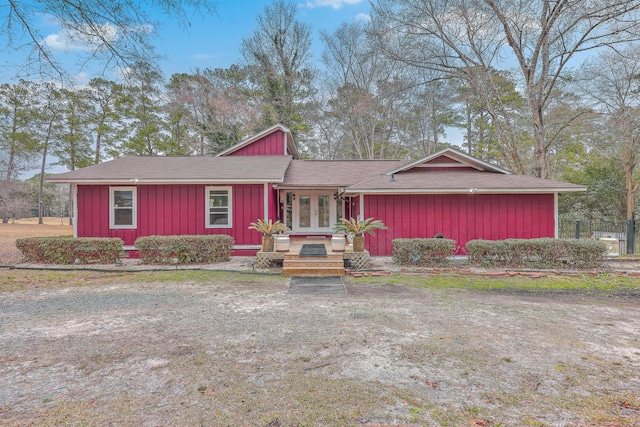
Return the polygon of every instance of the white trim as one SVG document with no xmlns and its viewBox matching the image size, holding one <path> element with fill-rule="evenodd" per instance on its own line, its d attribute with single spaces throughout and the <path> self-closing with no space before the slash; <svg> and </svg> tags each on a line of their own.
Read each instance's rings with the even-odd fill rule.
<svg viewBox="0 0 640 427">
<path fill-rule="evenodd" d="M 222 184 L 252 184 L 275 183 L 281 183 L 284 181 L 284 177 L 277 179 L 218 179 L 203 179 L 199 180 L 189 179 L 182 180 L 178 179 L 171 180 L 163 179 L 143 179 L 133 180 L 128 178 L 126 179 L 63 179 L 47 178 L 45 182 L 58 183 L 96 184 L 107 185 L 121 185 L 123 184 L 130 185 L 135 182 L 135 184 L 153 184 L 157 185 L 168 184 L 207 184 L 211 185 Z"/>
<path fill-rule="evenodd" d="M 72 197 L 73 208 L 72 212 L 73 218 L 73 234 L 76 239 L 78 236 L 78 191 L 77 184 L 71 184 L 72 185 L 73 199 Z"/>
<path fill-rule="evenodd" d="M 559 225 L 558 204 L 558 193 L 554 193 L 554 236 L 555 238 L 559 238 Z"/>
<path fill-rule="evenodd" d="M 587 190 L 586 186 L 577 188 L 527 188 L 523 189 L 511 188 L 467 188 L 445 189 L 376 189 L 354 190 L 347 188 L 345 193 L 362 194 L 554 194 L 570 192 L 582 192 Z"/>
<path fill-rule="evenodd" d="M 222 228 L 232 228 L 233 224 L 233 208 L 232 186 L 205 186 L 205 229 Z M 210 224 L 210 208 L 209 204 L 210 198 L 210 191 L 227 191 L 227 203 L 228 223 L 221 225 Z"/>
<path fill-rule="evenodd" d="M 294 198 L 292 206 L 292 224 L 289 225 L 293 233 L 314 234 L 331 234 L 336 223 L 337 202 L 334 197 L 335 191 L 313 190 L 301 191 L 293 191 Z M 300 199 L 304 196 L 309 196 L 310 208 L 309 226 L 304 228 L 300 226 Z M 329 217 L 329 225 L 326 227 L 319 227 L 319 201 L 322 196 L 328 197 Z"/>
<path fill-rule="evenodd" d="M 234 250 L 257 250 L 261 249 L 261 245 L 235 245 L 231 248 Z M 127 245 L 123 246 L 123 251 L 137 251 L 135 245 Z"/>
<path fill-rule="evenodd" d="M 477 166 L 471 165 L 472 164 L 458 163 L 437 163 L 435 164 L 420 164 L 415 166 L 415 168 L 468 168 L 470 167 L 477 170 L 482 171 L 483 169 Z"/>
<path fill-rule="evenodd" d="M 109 229 L 137 229 L 137 207 L 138 203 L 137 196 L 137 187 L 133 186 L 109 186 Z M 128 225 L 115 225 L 115 202 L 114 195 L 116 191 L 131 191 L 132 195 L 132 204 L 131 208 L 132 220 L 132 224 Z"/>
<path fill-rule="evenodd" d="M 235 250 L 257 250 L 261 249 L 261 245 L 234 245 L 233 248 Z"/>
<path fill-rule="evenodd" d="M 359 196 L 359 215 L 361 219 L 365 219 L 364 212 L 364 195 L 362 192 Z"/>
<path fill-rule="evenodd" d="M 268 204 L 269 198 L 268 189 L 268 185 L 269 184 L 265 183 L 263 189 L 264 187 L 263 194 L 263 202 L 264 216 L 264 220 L 267 221 L 269 220 L 269 202 Z"/>
<path fill-rule="evenodd" d="M 284 132 L 284 149 L 283 153 L 286 155 L 288 155 L 287 139 L 287 132 Z"/>
</svg>

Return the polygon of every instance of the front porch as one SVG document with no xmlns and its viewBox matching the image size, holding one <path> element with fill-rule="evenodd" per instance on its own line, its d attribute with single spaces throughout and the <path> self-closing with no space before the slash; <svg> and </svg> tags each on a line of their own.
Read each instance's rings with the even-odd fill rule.
<svg viewBox="0 0 640 427">
<path fill-rule="evenodd" d="M 331 237 L 321 236 L 291 236 L 288 250 L 278 250 L 277 244 L 274 252 L 267 252 L 259 251 L 256 255 L 255 268 L 271 268 L 282 265 L 282 274 L 301 276 L 345 276 L 345 268 L 356 270 L 368 269 L 370 265 L 370 255 L 368 251 L 354 253 L 352 245 L 347 244 L 344 251 L 333 251 Z M 327 255 L 301 256 L 303 246 L 308 244 L 323 245 Z"/>
</svg>

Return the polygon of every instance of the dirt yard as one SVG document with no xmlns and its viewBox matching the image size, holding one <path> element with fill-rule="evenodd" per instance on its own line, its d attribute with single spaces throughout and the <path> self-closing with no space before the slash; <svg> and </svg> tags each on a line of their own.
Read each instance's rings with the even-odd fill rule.
<svg viewBox="0 0 640 427">
<path fill-rule="evenodd" d="M 0 270 L 0 283 L 13 284 L 0 293 L 0 425 L 19 426 L 85 425 L 150 426 L 189 425 L 226 426 L 366 426 L 392 424 L 423 426 L 640 426 L 640 302 L 635 298 L 590 294 L 507 293 L 446 289 L 418 289 L 399 285 L 347 284 L 347 296 L 287 296 L 287 279 L 281 277 L 207 272 L 117 273 L 79 272 L 67 273 Z"/>
<path fill-rule="evenodd" d="M 73 235 L 73 227 L 68 225 L 68 218 L 44 218 L 44 224 L 38 224 L 38 218 L 32 218 L 11 221 L 7 224 L 0 223 L 0 265 L 12 265 L 20 262 L 22 256 L 15 246 L 15 239 L 23 237 L 37 237 L 48 236 L 69 235 Z"/>
</svg>

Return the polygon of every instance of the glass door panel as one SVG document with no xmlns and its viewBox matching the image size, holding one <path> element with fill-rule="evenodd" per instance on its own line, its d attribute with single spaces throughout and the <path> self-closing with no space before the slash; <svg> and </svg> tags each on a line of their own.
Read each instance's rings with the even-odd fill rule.
<svg viewBox="0 0 640 427">
<path fill-rule="evenodd" d="M 299 228 L 311 228 L 311 195 L 301 195 L 299 199 Z"/>
<path fill-rule="evenodd" d="M 318 228 L 326 228 L 330 227 L 330 214 L 329 195 L 317 195 L 318 211 Z"/>
</svg>

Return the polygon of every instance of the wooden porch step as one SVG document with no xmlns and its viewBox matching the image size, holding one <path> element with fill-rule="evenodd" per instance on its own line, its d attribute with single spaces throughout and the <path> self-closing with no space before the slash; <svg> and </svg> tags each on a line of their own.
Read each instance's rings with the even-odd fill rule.
<svg viewBox="0 0 640 427">
<path fill-rule="evenodd" d="M 283 264 L 282 274 L 287 275 L 318 276 L 345 276 L 344 261 L 341 254 L 332 254 L 320 257 L 312 257 L 286 254 Z"/>
<path fill-rule="evenodd" d="M 328 260 L 326 259 L 333 260 L 338 260 L 342 261 L 344 256 L 340 253 L 331 253 L 324 256 L 301 256 L 297 254 L 291 254 L 287 253 L 284 258 L 286 262 L 286 260 Z"/>
<path fill-rule="evenodd" d="M 282 272 L 283 275 L 310 276 L 345 276 L 345 271 L 344 267 L 336 267 L 316 266 L 311 267 L 283 267 Z"/>
</svg>

